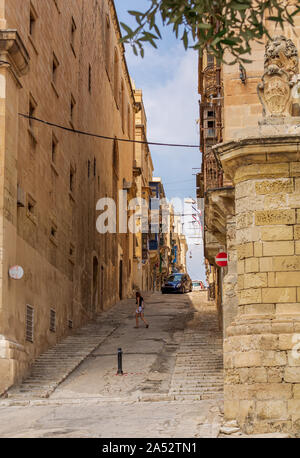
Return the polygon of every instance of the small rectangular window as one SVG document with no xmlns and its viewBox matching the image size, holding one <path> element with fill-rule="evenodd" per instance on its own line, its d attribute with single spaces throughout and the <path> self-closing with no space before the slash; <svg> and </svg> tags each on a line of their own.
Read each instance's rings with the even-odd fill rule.
<svg viewBox="0 0 300 458">
<path fill-rule="evenodd" d="M 213 66 L 215 62 L 215 58 L 213 54 L 209 53 L 207 53 L 207 65 L 209 66 Z"/>
<path fill-rule="evenodd" d="M 72 192 L 74 191 L 74 186 L 75 172 L 73 167 L 71 165 L 70 167 L 70 179 L 69 184 L 70 188 L 69 188 L 71 193 Z"/>
<path fill-rule="evenodd" d="M 73 321 L 72 320 L 68 320 L 68 328 L 71 329 L 73 328 Z"/>
<path fill-rule="evenodd" d="M 25 335 L 26 341 L 33 343 L 34 337 L 34 308 L 29 305 L 26 305 L 26 320 L 25 318 L 26 326 L 26 337 Z"/>
<path fill-rule="evenodd" d="M 74 53 L 75 55 L 75 45 L 76 33 L 76 29 L 77 29 L 75 21 L 73 17 L 72 16 L 71 23 L 71 46 Z"/>
<path fill-rule="evenodd" d="M 29 124 L 30 128 L 33 128 L 33 120 L 30 118 L 35 117 L 36 107 L 37 106 L 36 103 L 31 95 L 30 94 L 29 101 Z"/>
<path fill-rule="evenodd" d="M 73 95 L 71 95 L 70 108 L 70 119 L 72 124 L 74 121 L 74 111 L 76 103 L 75 99 L 74 99 Z"/>
<path fill-rule="evenodd" d="M 32 4 L 30 4 L 30 8 L 29 25 L 29 34 L 31 38 L 34 38 L 36 29 L 37 15 L 35 9 Z"/>
<path fill-rule="evenodd" d="M 57 73 L 59 65 L 58 59 L 56 57 L 54 53 L 53 52 L 52 67 L 52 79 L 53 83 L 56 83 L 57 77 Z"/>
<path fill-rule="evenodd" d="M 58 141 L 56 138 L 54 134 L 52 134 L 52 152 L 51 150 L 52 156 L 51 154 L 52 161 L 55 165 L 57 158 Z"/>
<path fill-rule="evenodd" d="M 51 332 L 55 332 L 56 330 L 56 314 L 55 310 L 51 309 L 50 312 L 50 326 L 49 328 Z"/>
<path fill-rule="evenodd" d="M 88 76 L 88 89 L 91 94 L 92 88 L 92 70 L 91 65 L 89 65 Z"/>
</svg>

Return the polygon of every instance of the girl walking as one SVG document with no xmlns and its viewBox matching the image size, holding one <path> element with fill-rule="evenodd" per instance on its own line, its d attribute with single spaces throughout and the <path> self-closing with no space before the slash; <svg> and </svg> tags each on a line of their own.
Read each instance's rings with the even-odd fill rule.
<svg viewBox="0 0 300 458">
<path fill-rule="evenodd" d="M 138 328 L 139 326 L 139 317 L 145 324 L 146 328 L 150 327 L 149 326 L 149 325 L 145 319 L 144 316 L 144 300 L 143 298 L 139 292 L 136 292 L 136 303 L 137 305 L 135 317 L 136 317 L 136 324 L 135 328 Z"/>
</svg>

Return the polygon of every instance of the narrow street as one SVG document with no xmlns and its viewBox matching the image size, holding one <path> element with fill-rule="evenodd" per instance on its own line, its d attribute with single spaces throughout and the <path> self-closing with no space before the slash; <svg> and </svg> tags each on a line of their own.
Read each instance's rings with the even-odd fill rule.
<svg viewBox="0 0 300 458">
<path fill-rule="evenodd" d="M 66 339 L 38 359 L 32 370 L 32 375 L 20 386 L 10 390 L 7 397 L 0 400 L 0 437 L 180 437 L 218 437 L 222 420 L 223 390 L 222 339 L 217 326 L 217 316 L 213 303 L 206 303 L 206 292 L 195 292 L 185 295 L 163 295 L 156 293 L 145 297 L 145 315 L 150 325 L 147 330 L 142 322 L 139 329 L 135 329 L 135 300 L 129 299 L 118 303 L 114 308 L 100 316 L 97 320 Z M 123 376 L 117 374 L 117 348 L 123 349 Z"/>
</svg>

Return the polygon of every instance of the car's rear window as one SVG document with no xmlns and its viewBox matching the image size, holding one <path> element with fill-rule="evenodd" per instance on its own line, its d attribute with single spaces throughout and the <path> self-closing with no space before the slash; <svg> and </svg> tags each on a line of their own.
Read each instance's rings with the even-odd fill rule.
<svg viewBox="0 0 300 458">
<path fill-rule="evenodd" d="M 167 281 L 180 281 L 182 278 L 182 274 L 173 274 L 175 275 L 170 275 L 172 276 L 168 277 Z"/>
</svg>

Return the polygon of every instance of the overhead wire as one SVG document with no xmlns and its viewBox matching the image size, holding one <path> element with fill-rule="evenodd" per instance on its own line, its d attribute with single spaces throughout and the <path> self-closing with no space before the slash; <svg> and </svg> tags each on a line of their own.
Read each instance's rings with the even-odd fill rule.
<svg viewBox="0 0 300 458">
<path fill-rule="evenodd" d="M 198 148 L 201 146 L 197 145 L 180 144 L 157 142 L 152 142 L 136 140 L 127 139 L 107 136 L 80 130 L 69 127 L 64 126 L 54 123 L 32 116 L 22 113 L 18 113 L 20 117 L 30 120 L 34 121 L 53 127 L 72 133 L 103 139 L 122 142 L 131 143 L 144 144 L 156 146 L 176 147 L 189 148 Z"/>
</svg>

